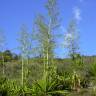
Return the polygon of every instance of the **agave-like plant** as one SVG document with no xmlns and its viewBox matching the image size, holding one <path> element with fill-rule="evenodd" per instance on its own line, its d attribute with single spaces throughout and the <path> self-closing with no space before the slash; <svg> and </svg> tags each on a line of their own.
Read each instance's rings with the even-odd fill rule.
<svg viewBox="0 0 96 96">
<path fill-rule="evenodd" d="M 47 71 L 47 74 L 44 74 L 41 80 L 35 81 L 34 85 L 33 83 L 32 92 L 32 96 L 56 96 L 56 94 L 63 94 L 61 95 L 66 96 L 64 95 L 68 93 L 68 92 L 64 90 L 57 90 L 57 86 L 59 86 L 59 83 L 57 78 L 57 74 L 55 73 L 54 75 L 52 71 L 54 70 L 51 71 L 49 71 L 51 72 Z"/>
<path fill-rule="evenodd" d="M 89 70 L 89 74 L 94 77 L 96 77 L 96 63 L 92 63 L 94 64 L 91 64 Z"/>
<path fill-rule="evenodd" d="M 81 86 L 80 83 L 81 81 L 80 76 L 74 69 L 72 76 L 71 75 L 72 85 L 72 89 L 78 91 L 79 91 Z"/>
<path fill-rule="evenodd" d="M 93 87 L 93 90 L 96 85 L 96 63 L 95 62 L 89 66 L 89 70 L 88 71 L 89 75 L 90 79 L 89 77 L 90 80 L 89 87 Z"/>
<path fill-rule="evenodd" d="M 33 93 L 32 96 L 53 96 L 55 93 L 55 95 L 58 94 L 63 94 L 65 96 L 66 92 L 67 94 L 68 92 L 64 90 L 58 90 L 54 89 L 59 85 L 56 83 L 56 80 L 48 82 L 45 82 L 47 81 L 43 79 L 38 81 L 33 85 L 32 90 Z"/>
<path fill-rule="evenodd" d="M 6 77 L 0 77 L 0 95 L 2 95 L 7 96 L 7 92 L 8 94 L 7 89 L 8 89 L 6 85 L 7 80 Z"/>
<path fill-rule="evenodd" d="M 30 88 L 26 85 L 25 84 L 22 88 L 22 85 L 18 84 L 17 81 L 13 80 L 9 80 L 11 81 L 7 81 L 4 86 L 6 89 L 7 87 L 7 95 L 5 96 L 32 96 L 32 93 L 31 90 L 32 92 L 31 88 Z"/>
</svg>

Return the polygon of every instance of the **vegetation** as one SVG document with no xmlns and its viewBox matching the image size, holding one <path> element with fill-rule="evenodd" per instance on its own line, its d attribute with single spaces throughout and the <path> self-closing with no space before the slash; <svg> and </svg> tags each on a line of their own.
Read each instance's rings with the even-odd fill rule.
<svg viewBox="0 0 96 96">
<path fill-rule="evenodd" d="M 13 53 L 12 54 L 12 50 L 5 50 L 4 47 L 4 40 L 2 39 L 3 35 L 0 37 L 0 49 L 1 47 L 0 51 L 0 96 L 78 96 L 96 96 L 96 56 L 90 57 L 86 56 L 82 56 L 79 51 L 79 43 L 77 42 L 79 38 L 78 36 L 77 25 L 76 21 L 74 20 L 70 23 L 66 34 L 65 35 L 64 40 L 65 38 L 65 43 L 64 47 L 67 48 L 68 52 L 69 58 L 63 58 L 65 59 L 57 58 L 56 58 L 54 50 L 57 48 L 57 44 L 56 39 L 60 37 L 56 34 L 59 27 L 60 29 L 60 23 L 58 18 L 59 16 L 58 11 L 57 0 L 48 0 L 46 4 L 46 8 L 48 12 L 47 16 L 49 16 L 46 18 L 42 15 L 38 15 L 35 20 L 34 25 L 34 29 L 33 27 L 32 33 L 29 33 L 25 25 L 22 25 L 18 38 L 17 38 L 19 45 L 17 48 L 20 52 L 20 55 Z"/>
</svg>

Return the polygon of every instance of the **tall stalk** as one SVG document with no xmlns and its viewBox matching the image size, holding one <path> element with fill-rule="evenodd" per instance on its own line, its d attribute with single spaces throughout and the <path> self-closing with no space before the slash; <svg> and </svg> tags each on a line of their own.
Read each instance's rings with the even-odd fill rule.
<svg viewBox="0 0 96 96">
<path fill-rule="evenodd" d="M 30 47 L 30 42 L 29 33 L 28 33 L 25 25 L 24 24 L 21 28 L 21 31 L 19 32 L 19 36 L 18 40 L 20 45 L 19 44 L 19 49 L 21 53 L 21 61 L 22 65 L 20 66 L 22 66 L 21 71 L 22 69 L 21 76 L 21 83 L 23 87 L 24 84 L 24 73 L 25 69 L 24 71 L 25 58 L 27 60 L 26 64 L 30 63 L 28 61 L 29 52 L 30 50 L 29 51 Z"/>
<path fill-rule="evenodd" d="M 3 52 L 5 48 L 5 42 L 6 44 L 5 39 L 6 38 L 4 32 L 0 30 L 0 50 L 2 54 L 1 53 L 2 57 L 1 55 L 2 59 L 3 71 L 2 69 L 3 76 L 5 73 L 5 71 L 4 64 L 5 66 L 4 61 L 4 57 Z"/>
<path fill-rule="evenodd" d="M 43 18 L 45 17 L 41 15 L 37 16 L 39 18 L 36 18 L 36 30 L 37 28 L 36 32 L 38 32 L 37 34 L 39 38 L 37 38 L 38 41 L 40 45 L 39 46 L 42 52 L 43 56 L 44 63 L 43 61 L 44 67 L 44 74 L 43 72 L 44 76 L 43 75 L 44 79 L 44 82 L 46 82 L 44 86 L 45 86 L 45 93 L 47 93 L 47 87 L 48 87 L 50 82 L 52 81 L 50 81 L 52 78 L 52 74 L 53 73 L 54 69 L 52 65 L 53 65 L 53 60 L 54 56 L 53 58 L 54 50 L 53 52 L 55 45 L 54 47 L 55 43 L 54 45 L 55 42 L 53 30 L 57 27 L 57 21 L 56 23 L 57 17 L 57 13 L 55 9 L 56 9 L 56 0 L 48 0 L 48 2 L 46 4 L 46 8 L 48 12 L 48 18 Z M 51 74 L 51 70 L 53 72 Z"/>
<path fill-rule="evenodd" d="M 4 58 L 3 51 L 2 53 L 2 58 L 3 70 L 3 75 L 5 75 L 5 69 Z"/>
<path fill-rule="evenodd" d="M 24 60 L 22 55 L 22 74 L 21 78 L 22 76 L 22 81 L 21 82 L 23 88 L 24 82 Z"/>
</svg>

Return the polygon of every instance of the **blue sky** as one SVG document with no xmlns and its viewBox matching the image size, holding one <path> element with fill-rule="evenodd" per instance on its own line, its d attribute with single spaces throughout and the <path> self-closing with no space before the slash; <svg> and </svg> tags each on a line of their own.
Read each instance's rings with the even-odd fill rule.
<svg viewBox="0 0 96 96">
<path fill-rule="evenodd" d="M 72 17 L 75 17 L 77 19 L 78 23 L 78 27 L 80 31 L 80 49 L 82 54 L 88 55 L 92 55 L 96 54 L 96 0 L 58 0 L 59 7 L 60 13 L 60 17 L 62 20 L 61 22 L 62 30 L 60 30 L 65 32 L 68 25 Z M 17 32 L 19 32 L 22 24 L 26 24 L 30 33 L 32 30 L 32 26 L 34 19 L 36 15 L 36 14 L 40 13 L 45 15 L 46 13 L 46 9 L 45 11 L 44 5 L 47 0 L 0 0 L 0 30 L 2 30 L 4 31 L 6 35 L 7 43 L 6 48 L 8 49 L 12 49 L 18 46 L 17 40 L 16 40 L 18 37 Z M 64 50 L 60 51 L 62 49 L 58 49 L 57 51 L 60 56 L 62 56 L 64 54 Z M 14 51 L 16 51 L 15 49 Z"/>
</svg>

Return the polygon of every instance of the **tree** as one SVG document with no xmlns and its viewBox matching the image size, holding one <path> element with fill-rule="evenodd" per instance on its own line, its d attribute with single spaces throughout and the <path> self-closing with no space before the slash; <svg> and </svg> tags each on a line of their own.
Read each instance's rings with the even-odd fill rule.
<svg viewBox="0 0 96 96">
<path fill-rule="evenodd" d="M 68 50 L 69 51 L 69 55 L 72 59 L 73 61 L 75 58 L 75 56 L 76 58 L 79 52 L 79 47 L 78 38 L 79 40 L 78 30 L 76 28 L 77 26 L 75 20 L 72 20 L 69 25 L 67 32 L 65 35 L 65 46 Z"/>
<path fill-rule="evenodd" d="M 2 67 L 3 71 L 3 76 L 5 72 L 4 69 L 5 69 L 4 66 L 4 58 L 3 53 L 5 46 L 5 37 L 4 32 L 0 31 L 0 50 L 2 54 L 1 58 L 2 56 L 2 61 L 3 69 Z"/>
<path fill-rule="evenodd" d="M 4 62 L 8 62 L 12 60 L 12 54 L 10 50 L 5 50 L 3 53 L 4 58 Z"/>
<path fill-rule="evenodd" d="M 46 60 L 46 66 L 47 66 L 51 65 L 54 57 L 54 53 L 55 43 L 54 33 L 55 34 L 54 30 L 58 27 L 59 23 L 58 25 L 58 16 L 57 5 L 57 1 L 55 0 L 48 0 L 48 2 L 46 4 L 46 8 L 48 12 L 48 18 L 47 19 L 43 17 L 45 16 L 38 16 L 37 18 L 37 22 L 36 22 L 38 30 L 39 30 L 39 36 L 40 36 L 39 40 L 41 44 L 42 47 L 41 48 L 43 51 L 43 55 Z"/>
<path fill-rule="evenodd" d="M 48 42 L 49 46 L 48 44 L 47 55 L 47 63 L 48 65 L 48 61 L 50 61 L 51 61 L 51 62 L 49 62 L 49 64 L 53 62 L 52 61 L 53 57 L 54 59 L 54 54 L 55 42 L 56 44 L 55 40 L 55 36 L 56 28 L 57 30 L 59 25 L 58 21 L 59 23 L 58 17 L 59 13 L 57 4 L 57 0 L 48 0 L 47 5 L 46 3 L 46 8 L 48 12 L 48 17 L 49 15 L 48 19 L 49 17 L 48 21 L 50 22 L 47 23 L 48 29 Z M 48 60 L 48 59 L 49 59 L 49 60 Z"/>
<path fill-rule="evenodd" d="M 12 53 L 12 59 L 16 61 L 20 58 L 19 57 L 16 53 Z"/>
<path fill-rule="evenodd" d="M 24 25 L 22 25 L 21 30 L 19 33 L 19 39 L 18 37 L 19 45 L 19 49 L 21 53 L 22 67 L 22 87 L 24 84 L 24 70 L 25 58 L 27 61 L 27 65 L 28 63 L 28 59 L 29 53 L 30 49 L 29 51 L 30 46 L 30 42 L 28 41 L 30 41 L 29 34 L 27 31 L 26 26 Z"/>
<path fill-rule="evenodd" d="M 54 36 L 55 32 L 58 27 L 59 23 L 58 25 L 58 17 L 57 4 L 57 0 L 48 0 L 48 2 L 46 4 L 46 8 L 48 12 L 48 18 L 45 18 L 45 17 L 41 15 L 37 16 L 36 21 L 36 25 L 37 31 L 36 29 L 38 42 L 39 44 L 37 45 L 39 45 L 41 50 L 40 51 L 42 54 L 41 58 L 42 57 L 43 57 L 44 65 L 44 72 L 45 88 L 45 93 L 47 89 L 46 88 L 48 87 L 46 87 L 48 83 L 48 81 L 49 83 L 51 79 L 52 80 L 54 72 L 55 74 L 56 72 L 55 67 L 53 62 L 54 56 L 55 40 Z"/>
</svg>

